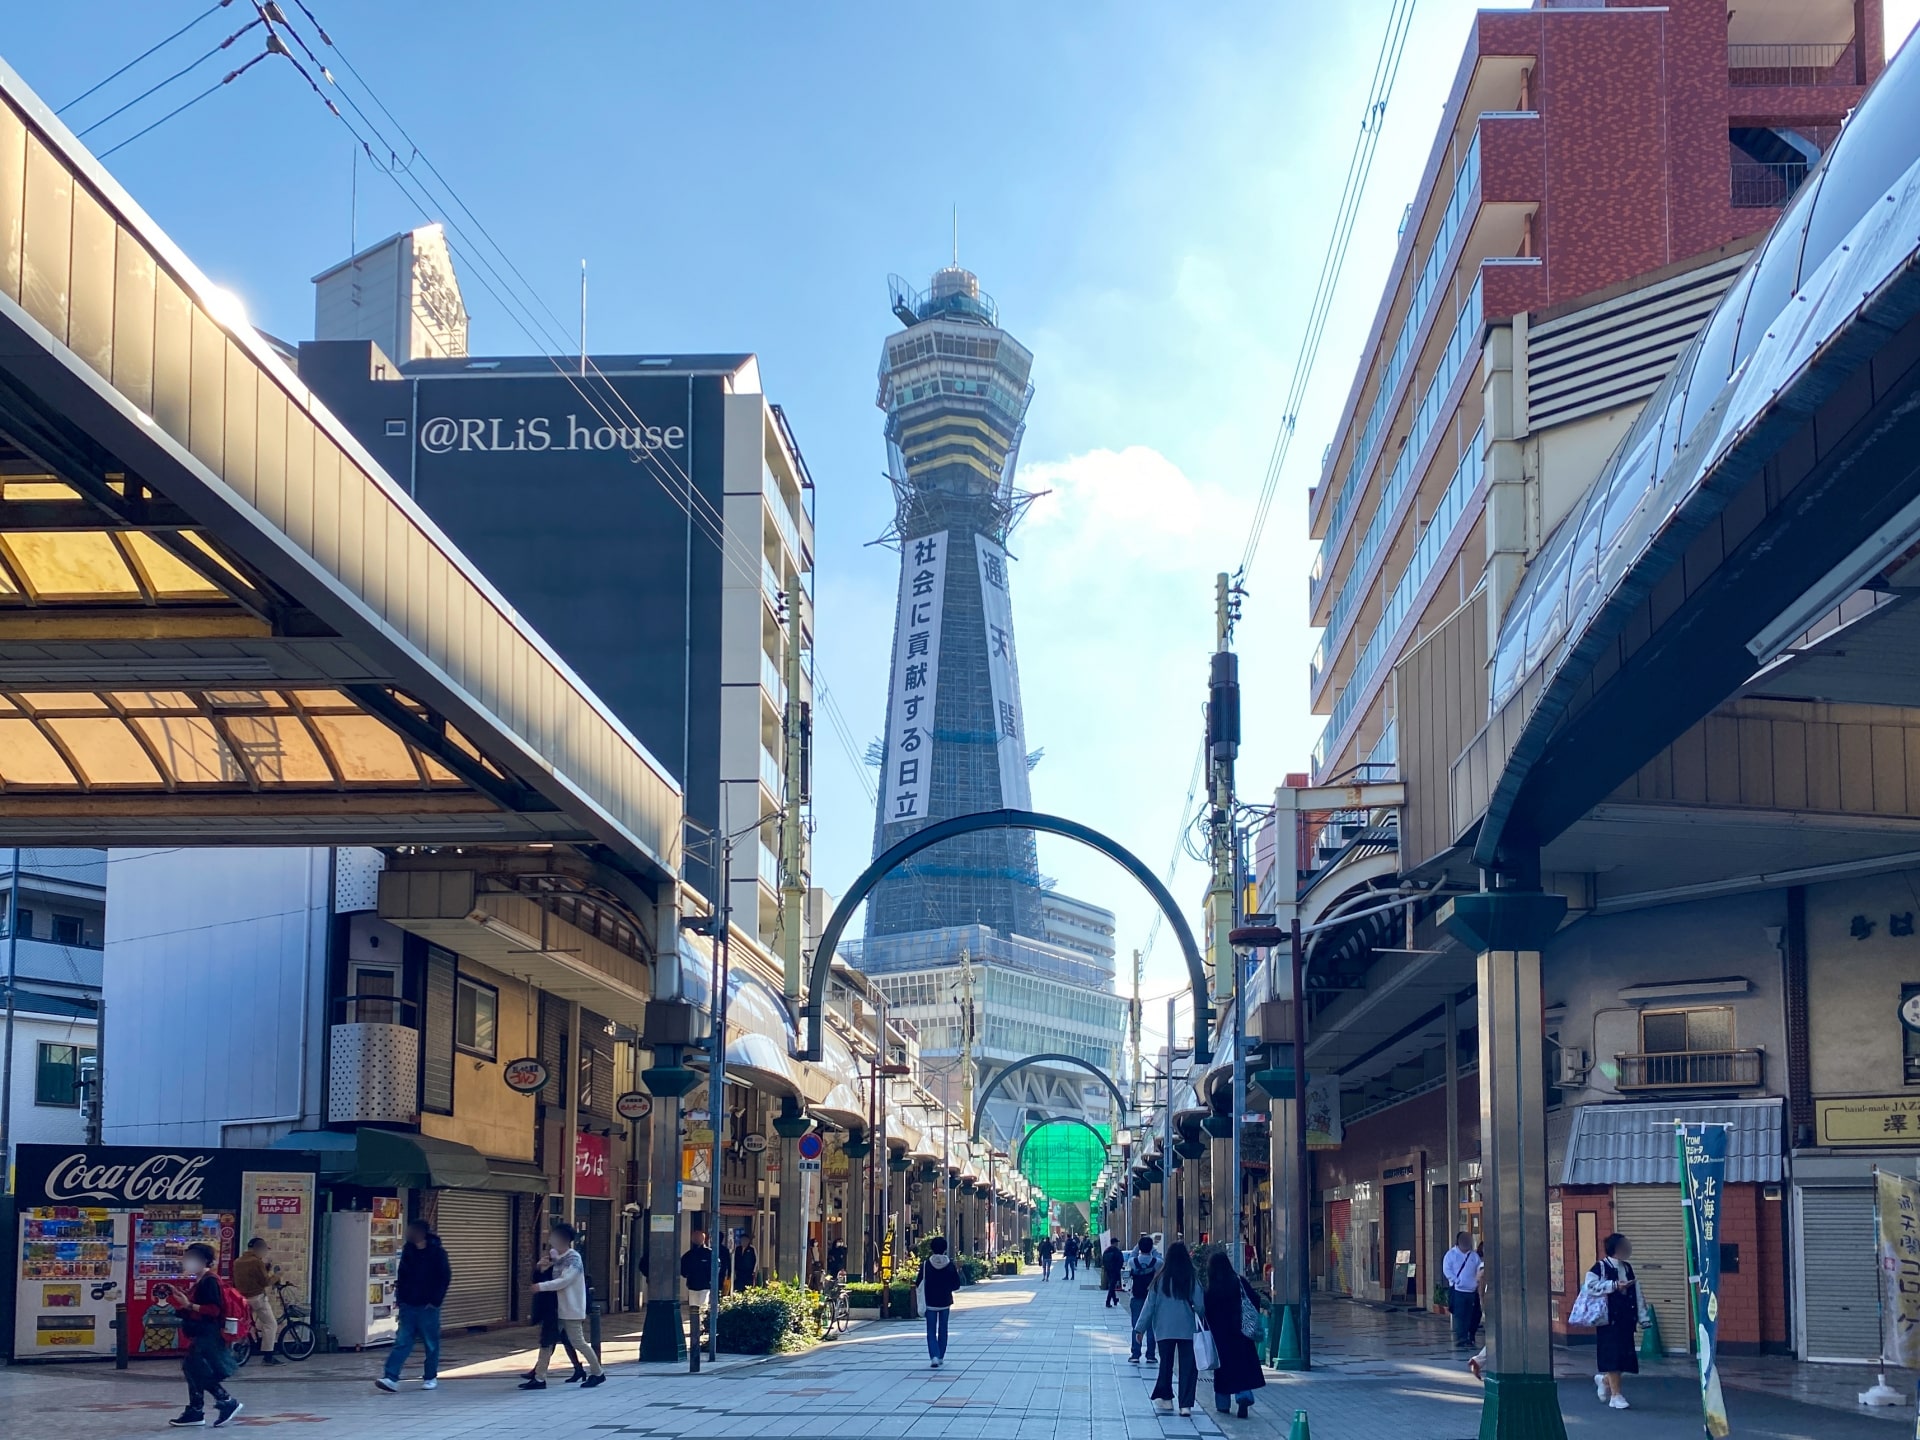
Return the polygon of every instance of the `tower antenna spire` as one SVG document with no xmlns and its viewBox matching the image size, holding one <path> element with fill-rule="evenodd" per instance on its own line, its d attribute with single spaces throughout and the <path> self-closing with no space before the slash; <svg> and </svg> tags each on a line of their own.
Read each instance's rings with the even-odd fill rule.
<svg viewBox="0 0 1920 1440">
<path fill-rule="evenodd" d="M 952 265 L 958 269 L 958 208 L 956 202 L 952 209 Z"/>
</svg>

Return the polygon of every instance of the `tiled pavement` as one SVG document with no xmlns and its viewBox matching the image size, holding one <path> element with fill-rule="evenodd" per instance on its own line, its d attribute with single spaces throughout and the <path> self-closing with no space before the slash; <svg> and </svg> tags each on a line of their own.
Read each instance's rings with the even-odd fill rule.
<svg viewBox="0 0 1920 1440">
<path fill-rule="evenodd" d="M 1183 1440 L 1188 1437 L 1282 1440 L 1297 1408 L 1308 1412 L 1313 1440 L 1357 1440 L 1400 1433 L 1423 1440 L 1463 1440 L 1477 1433 L 1480 1391 L 1445 1345 L 1444 1330 L 1423 1320 L 1332 1302 L 1316 1308 L 1316 1370 L 1308 1375 L 1271 1373 L 1250 1421 L 1214 1416 L 1207 1376 L 1192 1420 L 1154 1414 L 1147 1400 L 1151 1368 L 1128 1366 L 1125 1311 L 1104 1309 L 1099 1291 L 1029 1275 L 962 1291 L 946 1367 L 929 1370 L 919 1324 L 874 1321 L 803 1355 L 765 1359 L 727 1358 L 701 1375 L 634 1363 L 637 1336 L 617 1330 L 608 1337 L 611 1382 L 585 1394 L 556 1382 L 546 1393 L 518 1393 L 512 1384 L 530 1361 L 525 1331 L 466 1338 L 450 1343 L 441 1389 L 427 1394 L 412 1381 L 396 1396 L 372 1388 L 380 1353 L 323 1357 L 266 1371 L 250 1365 L 232 1383 L 247 1408 L 233 1428 L 287 1427 L 288 1439 L 457 1440 L 483 1436 L 538 1436 L 542 1440 L 760 1440 Z M 56 1435 L 62 1440 L 111 1440 L 160 1432 L 181 1401 L 177 1370 L 164 1364 L 140 1364 L 123 1373 L 93 1364 L 0 1368 L 0 1435 Z M 1562 1402 L 1574 1440 L 1616 1431 L 1638 1440 L 1701 1434 L 1690 1371 L 1669 1365 L 1630 1383 L 1634 1409 L 1620 1414 L 1599 1408 L 1577 1355 L 1569 1355 Z M 1795 1367 L 1749 1367 L 1775 1391 L 1729 1390 L 1736 1435 L 1887 1440 L 1885 1421 L 1800 1403 L 1778 1379 Z"/>
</svg>

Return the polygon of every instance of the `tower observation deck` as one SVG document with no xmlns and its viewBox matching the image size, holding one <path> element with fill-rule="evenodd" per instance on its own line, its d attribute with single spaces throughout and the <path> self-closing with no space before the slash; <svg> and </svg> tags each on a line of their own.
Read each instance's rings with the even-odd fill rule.
<svg viewBox="0 0 1920 1440">
<path fill-rule="evenodd" d="M 972 273 L 955 265 L 938 271 L 924 293 L 891 279 L 892 309 L 905 327 L 885 341 L 878 379 L 896 513 L 887 539 L 899 545 L 902 564 L 874 846 L 875 854 L 935 819 L 1003 807 L 1030 808 L 1024 724 L 1013 625 L 1006 539 L 1023 503 L 1012 482 L 1028 403 L 1032 354 L 998 325 L 997 310 Z M 868 938 L 977 925 L 1005 934 L 1041 935 L 1040 883 L 1032 834 L 1002 831 L 957 838 L 927 851 L 878 886 L 867 904 Z"/>
</svg>

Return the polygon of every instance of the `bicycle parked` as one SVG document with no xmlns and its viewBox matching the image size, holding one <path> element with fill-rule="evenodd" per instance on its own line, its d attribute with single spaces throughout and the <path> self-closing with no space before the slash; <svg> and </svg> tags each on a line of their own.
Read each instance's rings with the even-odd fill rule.
<svg viewBox="0 0 1920 1440">
<path fill-rule="evenodd" d="M 294 1288 L 286 1279 L 273 1281 L 272 1286 L 281 1318 L 275 1339 L 274 1352 L 286 1361 L 305 1361 L 314 1352 L 317 1343 L 310 1306 L 290 1298 Z M 259 1349 L 258 1336 L 251 1336 L 230 1346 L 231 1356 L 236 1366 L 244 1366 Z"/>
<path fill-rule="evenodd" d="M 841 1271 L 825 1282 L 820 1309 L 820 1317 L 823 1336 L 829 1338 L 838 1334 L 844 1334 L 851 1324 L 851 1309 L 845 1272 Z"/>
</svg>

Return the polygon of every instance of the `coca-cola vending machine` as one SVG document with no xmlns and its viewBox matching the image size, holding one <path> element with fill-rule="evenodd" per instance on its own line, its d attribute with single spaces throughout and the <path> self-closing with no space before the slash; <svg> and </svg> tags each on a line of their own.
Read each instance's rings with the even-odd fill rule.
<svg viewBox="0 0 1920 1440">
<path fill-rule="evenodd" d="M 269 1260 L 304 1293 L 310 1285 L 310 1234 L 318 1156 L 305 1152 L 112 1146 L 84 1147 L 28 1144 L 17 1148 L 16 1179 L 20 1226 L 13 1357 L 15 1361 L 113 1355 L 115 1306 L 127 1304 L 128 1352 L 135 1357 L 180 1354 L 180 1329 L 172 1297 L 180 1292 L 186 1250 L 197 1242 L 214 1247 L 219 1274 L 229 1274 L 238 1246 L 259 1228 L 245 1206 L 270 1198 L 277 1228 L 286 1235 L 277 1254 L 271 1233 Z M 287 1224 L 289 1203 L 298 1222 L 303 1195 L 305 1229 Z"/>
</svg>

